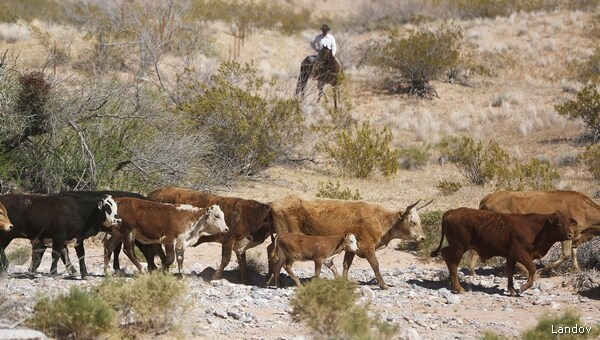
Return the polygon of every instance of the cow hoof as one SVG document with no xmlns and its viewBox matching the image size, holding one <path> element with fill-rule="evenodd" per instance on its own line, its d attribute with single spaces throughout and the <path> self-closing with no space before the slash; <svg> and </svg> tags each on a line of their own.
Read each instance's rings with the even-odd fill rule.
<svg viewBox="0 0 600 340">
<path fill-rule="evenodd" d="M 389 287 L 387 284 L 384 283 L 379 285 L 382 290 L 386 290 L 390 288 Z"/>
</svg>

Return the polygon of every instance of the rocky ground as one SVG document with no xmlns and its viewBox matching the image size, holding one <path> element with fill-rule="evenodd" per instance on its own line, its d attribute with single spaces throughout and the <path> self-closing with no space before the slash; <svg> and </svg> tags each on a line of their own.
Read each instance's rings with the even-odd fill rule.
<svg viewBox="0 0 600 340">
<path fill-rule="evenodd" d="M 537 323 L 537 318 L 546 313 L 556 313 L 568 310 L 576 311 L 587 325 L 600 325 L 600 290 L 597 279 L 590 284 L 596 288 L 578 293 L 574 289 L 578 276 L 574 275 L 543 277 L 537 280 L 533 288 L 518 297 L 506 296 L 507 281 L 501 270 L 488 267 L 480 269 L 476 277 L 461 274 L 461 281 L 469 292 L 461 295 L 452 294 L 447 283 L 447 271 L 443 263 L 436 262 L 422 263 L 415 255 L 389 247 L 378 252 L 383 277 L 390 286 L 390 290 L 380 290 L 373 280 L 373 274 L 366 261 L 357 259 L 350 271 L 351 278 L 358 281 L 362 303 L 370 302 L 370 310 L 387 322 L 399 325 L 398 337 L 404 339 L 480 339 L 486 330 L 509 336 L 517 336 Z M 254 272 L 251 278 L 253 285 L 239 285 L 235 262 L 229 265 L 222 280 L 207 282 L 219 260 L 219 245 L 209 245 L 203 250 L 197 248 L 187 251 L 184 280 L 189 288 L 187 301 L 194 302 L 185 315 L 177 316 L 179 332 L 166 334 L 162 337 L 181 336 L 185 338 L 235 339 L 291 339 L 312 338 L 310 331 L 305 325 L 291 321 L 289 302 L 295 291 L 292 280 L 283 274 L 285 289 L 264 288 L 264 276 Z M 31 314 L 38 292 L 53 293 L 65 292 L 70 285 L 89 286 L 98 284 L 102 279 L 101 248 L 95 247 L 88 251 L 88 265 L 93 275 L 87 279 L 47 276 L 50 256 L 46 256 L 38 274 L 27 274 L 27 265 L 10 267 L 8 275 L 0 279 L 0 285 L 6 299 L 0 303 L 0 328 L 19 328 L 20 323 Z M 312 276 L 312 263 L 298 263 L 294 268 L 301 279 Z M 124 257 L 122 261 L 130 274 L 133 267 Z M 517 288 L 523 281 L 523 277 L 517 277 Z M 323 277 L 331 277 L 330 273 L 323 270 Z M 341 256 L 335 263 L 341 268 Z"/>
</svg>

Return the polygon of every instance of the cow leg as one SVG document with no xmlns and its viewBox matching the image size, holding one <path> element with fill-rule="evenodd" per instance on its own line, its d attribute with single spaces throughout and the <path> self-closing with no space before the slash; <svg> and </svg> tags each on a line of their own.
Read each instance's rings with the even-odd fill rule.
<svg viewBox="0 0 600 340">
<path fill-rule="evenodd" d="M 183 265 L 184 256 L 185 248 L 185 241 L 179 238 L 178 238 L 175 243 L 175 253 L 177 261 L 178 269 L 178 274 L 183 275 L 182 269 Z"/>
<path fill-rule="evenodd" d="M 381 289 L 387 289 L 389 288 L 385 282 L 384 281 L 380 272 L 378 260 L 377 260 L 374 249 L 369 249 L 367 250 L 363 250 L 365 257 L 371 266 L 375 274 L 378 283 Z"/>
<path fill-rule="evenodd" d="M 5 253 L 5 250 L 8 245 L 10 241 L 6 242 L 7 241 L 3 241 L 1 242 L 0 243 L 0 274 L 7 272 L 9 264 L 8 258 L 7 257 Z"/>
<path fill-rule="evenodd" d="M 334 278 L 338 278 L 339 276 L 339 275 L 335 266 L 333 262 L 333 258 L 327 258 L 329 259 L 325 259 L 324 263 L 334 275 Z"/>
<path fill-rule="evenodd" d="M 464 251 L 460 249 L 453 249 L 448 246 L 441 249 L 441 252 L 449 271 L 449 277 L 453 291 L 456 293 L 463 293 L 465 292 L 464 288 L 460 284 L 458 277 L 458 266 L 463 255 Z"/>
<path fill-rule="evenodd" d="M 69 247 L 65 246 L 62 253 L 61 254 L 61 259 L 65 266 L 67 271 L 68 271 L 69 275 L 73 275 L 71 276 L 77 275 L 77 271 L 70 260 L 68 248 Z M 41 257 L 40 260 L 41 262 Z"/>
<path fill-rule="evenodd" d="M 525 253 L 526 254 L 520 254 L 520 255 L 517 259 L 517 261 L 524 265 L 529 273 L 527 282 L 524 287 L 523 285 L 522 288 L 521 286 L 520 293 L 522 293 L 533 286 L 533 284 L 536 272 L 536 268 L 535 265 L 529 255 Z"/>
<path fill-rule="evenodd" d="M 116 242 L 115 241 L 113 252 L 113 271 L 116 272 L 120 272 L 121 270 L 120 265 L 120 261 L 119 257 L 122 249 L 123 247 L 123 243 L 121 239 L 120 241 Z"/>
<path fill-rule="evenodd" d="M 315 259 L 314 261 L 315 265 L 314 272 L 314 277 L 312 278 L 319 278 L 320 276 L 321 271 L 322 267 L 323 261 L 322 259 Z"/>
<path fill-rule="evenodd" d="M 53 239 L 52 250 L 53 248 L 52 256 L 52 260 L 50 272 L 50 275 L 57 275 L 57 264 L 63 250 L 65 246 L 64 243 L 64 238 L 60 237 L 62 238 L 57 238 Z M 80 270 L 81 272 L 81 267 Z"/>
<path fill-rule="evenodd" d="M 117 244 L 116 236 L 107 234 L 106 233 L 103 240 L 104 250 L 104 270 L 105 274 L 108 273 L 108 269 L 111 257 L 114 251 L 115 254 L 115 259 L 116 259 L 118 255 L 115 250 L 116 248 L 116 242 Z M 114 268 L 114 264 L 113 267 L 116 273 L 117 269 Z M 118 263 L 118 259 L 114 262 Z"/>
<path fill-rule="evenodd" d="M 246 256 L 245 251 L 240 254 L 236 253 L 236 255 L 239 267 L 240 273 L 240 277 L 243 284 L 248 284 L 247 267 Z"/>
<path fill-rule="evenodd" d="M 571 255 L 572 250 L 572 240 L 567 240 L 561 242 L 563 256 L 559 259 L 558 260 L 547 265 L 543 268 L 543 271 L 548 271 L 553 269 L 557 267 L 565 261 L 568 260 Z"/>
<path fill-rule="evenodd" d="M 475 270 L 477 262 L 479 258 L 479 255 L 474 250 L 470 250 L 469 259 L 470 257 L 469 264 L 469 273 L 471 276 L 475 276 L 476 274 Z"/>
<path fill-rule="evenodd" d="M 220 265 L 216 272 L 215 272 L 213 276 L 213 280 L 217 280 L 221 279 L 223 271 L 229 263 L 231 259 L 231 254 L 233 250 L 233 246 L 235 241 L 232 237 L 227 240 L 222 245 L 222 256 Z"/>
<path fill-rule="evenodd" d="M 577 247 L 575 246 L 571 248 L 572 256 L 573 270 L 579 273 L 580 269 L 577 257 Z"/>
<path fill-rule="evenodd" d="M 355 256 L 355 253 L 353 252 L 345 252 L 344 256 L 343 267 L 343 277 L 347 279 L 350 266 L 352 265 L 353 260 Z"/>
<path fill-rule="evenodd" d="M 83 243 L 83 239 L 75 248 L 79 261 L 79 265 L 82 278 L 86 278 L 88 275 L 88 273 L 85 262 L 85 252 Z"/>
<path fill-rule="evenodd" d="M 508 287 L 508 291 L 510 296 L 517 296 L 519 295 L 514 288 L 514 280 L 513 278 L 516 262 L 514 259 L 507 259 L 507 269 Z"/>
<path fill-rule="evenodd" d="M 130 260 L 136 267 L 138 271 L 142 272 L 142 266 L 139 261 L 136 257 L 134 252 L 133 247 L 134 242 L 131 236 L 131 234 L 127 234 L 125 235 L 121 235 L 121 236 L 123 240 L 123 250 L 126 255 Z"/>
<path fill-rule="evenodd" d="M 154 261 L 156 255 L 158 255 L 161 262 L 161 264 L 167 262 L 167 257 L 163 249 L 161 244 L 152 244 L 150 245 L 144 245 L 143 252 L 148 264 L 148 269 L 151 271 L 157 270 L 158 268 Z"/>
<path fill-rule="evenodd" d="M 301 283 L 299 279 L 295 274 L 292 269 L 292 266 L 293 262 L 291 263 L 286 263 L 284 267 L 292 279 L 293 279 L 297 286 L 301 286 Z"/>
<path fill-rule="evenodd" d="M 169 266 L 175 261 L 175 241 L 173 240 L 166 240 L 163 244 L 165 248 L 166 257 L 166 261 L 162 264 L 162 270 L 166 272 L 169 270 Z"/>
<path fill-rule="evenodd" d="M 31 256 L 31 262 L 28 271 L 32 273 L 35 273 L 39 267 L 41 263 L 42 259 L 42 257 L 47 247 L 41 242 L 31 240 L 32 249 Z"/>
<path fill-rule="evenodd" d="M 275 279 L 275 284 L 276 288 L 280 288 L 281 287 L 280 280 L 280 273 L 281 269 L 285 263 L 286 259 L 284 257 L 280 256 L 279 260 L 274 264 L 273 269 L 273 275 Z M 270 284 L 270 279 L 269 281 L 267 284 Z"/>
</svg>

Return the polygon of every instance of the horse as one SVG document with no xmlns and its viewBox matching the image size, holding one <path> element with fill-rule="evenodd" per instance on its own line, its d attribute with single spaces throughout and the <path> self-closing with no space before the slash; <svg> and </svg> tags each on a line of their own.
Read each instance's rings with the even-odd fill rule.
<svg viewBox="0 0 600 340">
<path fill-rule="evenodd" d="M 302 61 L 296 89 L 296 96 L 300 96 L 304 98 L 306 84 L 309 78 L 317 80 L 317 86 L 319 93 L 317 102 L 319 102 L 324 93 L 323 87 L 327 84 L 333 85 L 334 101 L 334 108 L 337 109 L 337 104 L 339 93 L 338 84 L 339 86 L 344 78 L 343 67 L 338 61 L 332 53 L 331 49 L 324 47 L 319 52 L 317 56 L 308 56 Z"/>
</svg>

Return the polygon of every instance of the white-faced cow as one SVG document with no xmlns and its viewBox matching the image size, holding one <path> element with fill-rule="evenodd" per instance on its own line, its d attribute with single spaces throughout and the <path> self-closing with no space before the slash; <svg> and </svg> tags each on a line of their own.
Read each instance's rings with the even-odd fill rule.
<svg viewBox="0 0 600 340">
<path fill-rule="evenodd" d="M 224 213 L 226 222 L 230 229 L 229 233 L 202 237 L 193 246 L 208 242 L 218 242 L 222 244 L 222 254 L 220 266 L 213 275 L 213 279 L 220 279 L 225 268 L 229 264 L 232 252 L 235 248 L 241 276 L 242 282 L 247 282 L 245 251 L 263 243 L 265 239 L 274 232 L 270 206 L 257 201 L 233 197 L 226 197 L 199 191 L 173 187 L 163 187 L 150 193 L 147 198 L 158 202 L 185 204 L 190 204 L 197 207 L 204 207 L 216 204 L 220 206 Z M 238 246 L 243 243 L 243 247 Z"/>
<path fill-rule="evenodd" d="M 123 221 L 119 229 L 119 233 L 124 245 L 124 252 L 141 272 L 142 268 L 133 251 L 133 244 L 136 239 L 145 244 L 162 244 L 165 248 L 166 260 L 163 264 L 163 270 L 167 270 L 177 257 L 179 273 L 183 272 L 182 268 L 185 248 L 190 240 L 202 234 L 211 235 L 229 232 L 223 212 L 217 204 L 206 208 L 200 208 L 187 205 L 160 203 L 141 199 L 125 197 L 116 199 L 120 215 Z M 106 253 L 110 254 L 113 249 L 108 249 Z M 109 260 L 105 259 L 105 268 Z"/>
<path fill-rule="evenodd" d="M 339 275 L 333 262 L 333 258 L 342 251 L 351 252 L 356 252 L 358 249 L 356 237 L 352 234 L 348 234 L 341 236 L 311 236 L 294 233 L 281 233 L 276 236 L 272 244 L 269 254 L 269 262 L 273 269 L 273 273 L 268 279 L 267 284 L 268 286 L 274 277 L 276 287 L 280 287 L 280 280 L 279 280 L 281 268 L 284 267 L 297 286 L 301 286 L 300 281 L 293 271 L 292 266 L 295 261 L 305 261 L 312 260 L 315 264 L 315 278 L 319 278 L 323 263 L 330 269 L 336 279 Z"/>
<path fill-rule="evenodd" d="M 0 232 L 5 231 L 10 231 L 13 227 L 13 226 L 10 220 L 7 212 L 6 209 L 2 203 L 0 203 Z"/>
<path fill-rule="evenodd" d="M 46 196 L 40 195 L 11 194 L 0 196 L 0 201 L 11 214 L 11 220 L 14 226 L 13 230 L 0 234 L 0 257 L 2 257 L 2 270 L 7 270 L 8 262 L 5 255 L 5 249 L 14 238 L 28 238 L 34 242 L 52 243 L 52 261 L 50 274 L 57 275 L 57 262 L 67 242 L 74 241 L 76 245 L 76 251 L 79 258 L 80 272 L 83 277 L 88 275 L 84 260 L 85 254 L 83 242 L 86 238 L 96 235 L 103 228 L 110 228 L 119 227 L 121 220 L 117 213 L 117 206 L 112 197 L 94 198 L 77 197 L 69 195 L 50 195 Z"/>
<path fill-rule="evenodd" d="M 380 273 L 379 266 L 375 251 L 380 248 L 384 247 L 393 239 L 397 238 L 422 242 L 425 238 L 416 206 L 419 201 L 409 206 L 403 211 L 389 211 L 375 204 L 361 201 L 357 201 L 326 199 L 305 199 L 295 196 L 289 196 L 271 204 L 274 221 L 277 233 L 292 232 L 318 236 L 329 236 L 349 234 L 354 234 L 357 240 L 359 248 L 357 252 L 346 252 L 344 258 L 344 269 L 343 274 L 346 278 L 355 255 L 367 259 L 373 270 L 379 285 L 383 289 L 388 288 Z"/>
<path fill-rule="evenodd" d="M 467 208 L 459 208 L 445 212 L 442 219 L 442 236 L 438 248 L 431 253 L 432 258 L 436 256 L 441 252 L 449 271 L 449 275 L 453 291 L 457 293 L 465 292 L 458 280 L 457 269 L 463 254 L 468 250 L 474 250 L 485 260 L 495 256 L 501 256 L 507 259 L 508 290 L 511 296 L 517 295 L 513 285 L 513 276 L 516 262 L 523 264 L 529 272 L 528 282 L 520 288 L 522 293 L 532 286 L 535 273 L 535 266 L 532 260 L 540 258 L 545 255 L 554 243 L 573 238 L 571 226 L 577 223 L 560 212 L 552 214 L 506 214 Z M 448 246 L 442 248 L 444 237 L 448 240 Z"/>
<path fill-rule="evenodd" d="M 504 213 L 525 214 L 529 213 L 548 214 L 559 211 L 577 221 L 577 225 L 573 227 L 574 236 L 572 240 L 566 240 L 562 242 L 562 248 L 563 256 L 556 261 L 547 265 L 543 270 L 549 270 L 555 268 L 566 260 L 572 255 L 573 269 L 579 271 L 579 266 L 577 260 L 577 247 L 585 238 L 581 237 L 583 229 L 588 233 L 593 234 L 595 229 L 600 231 L 600 206 L 586 196 L 578 192 L 570 191 L 502 191 L 488 195 L 480 201 L 480 210 L 485 210 Z M 473 273 L 477 258 L 474 256 L 471 261 L 470 268 Z"/>
</svg>

